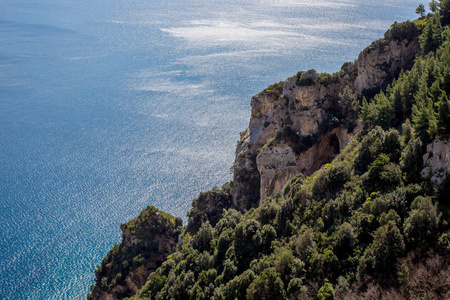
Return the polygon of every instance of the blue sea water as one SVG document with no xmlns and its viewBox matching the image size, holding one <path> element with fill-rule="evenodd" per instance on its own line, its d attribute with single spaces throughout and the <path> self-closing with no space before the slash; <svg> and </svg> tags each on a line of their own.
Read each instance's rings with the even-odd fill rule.
<svg viewBox="0 0 450 300">
<path fill-rule="evenodd" d="M 414 11 L 420 1 L 292 0 L 205 1 L 107 0 L 1 0 L 0 5 L 0 299 L 83 299 L 94 280 L 94 270 L 113 244 L 120 241 L 119 225 L 134 217 L 149 204 L 184 219 L 193 198 L 199 193 L 230 180 L 236 140 L 248 124 L 251 97 L 270 84 L 284 79 L 300 70 L 314 68 L 320 72 L 335 72 L 344 62 L 354 60 L 360 51 L 373 40 L 380 37 L 392 22 L 415 18 Z"/>
</svg>

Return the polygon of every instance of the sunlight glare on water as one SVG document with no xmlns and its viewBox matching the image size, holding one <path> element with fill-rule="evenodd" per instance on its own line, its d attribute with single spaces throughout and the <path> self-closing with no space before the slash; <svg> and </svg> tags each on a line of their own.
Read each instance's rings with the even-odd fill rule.
<svg viewBox="0 0 450 300">
<path fill-rule="evenodd" d="M 120 224 L 134 217 L 149 204 L 184 219 L 193 199 L 199 193 L 230 180 L 236 140 L 248 124 L 250 113 L 250 98 L 270 84 L 283 80 L 299 71 L 314 68 L 319 72 L 336 72 L 345 61 L 353 61 L 361 50 L 373 40 L 382 36 L 391 23 L 415 18 L 414 11 L 420 1 L 282 0 L 218 1 L 92 0 L 27 0 L 23 1 L 3 0 L 0 11 L 0 205 L 0 299 L 83 299 L 94 281 L 94 269 L 112 246 L 121 240 Z"/>
</svg>

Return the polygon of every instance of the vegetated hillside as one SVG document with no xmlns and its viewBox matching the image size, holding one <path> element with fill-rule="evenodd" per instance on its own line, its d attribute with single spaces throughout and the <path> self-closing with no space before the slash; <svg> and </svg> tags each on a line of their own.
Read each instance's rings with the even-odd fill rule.
<svg viewBox="0 0 450 300">
<path fill-rule="evenodd" d="M 140 215 L 127 223 L 121 225 L 122 235 L 122 242 L 114 246 L 103 260 L 102 263 L 95 271 L 97 279 L 96 286 L 92 286 L 91 293 L 88 298 L 103 299 L 122 299 L 128 296 L 135 295 L 147 280 L 148 275 L 159 267 L 166 258 L 173 250 L 177 244 L 179 235 L 181 230 L 182 220 L 160 211 L 153 206 L 149 206 L 140 213 Z"/>
<path fill-rule="evenodd" d="M 236 159 L 233 167 L 235 188 L 233 196 L 236 206 L 245 209 L 260 205 L 265 198 L 272 195 L 281 188 L 294 176 L 299 173 L 310 175 L 319 169 L 324 163 L 328 163 L 345 147 L 360 125 L 357 121 L 358 117 L 358 104 L 352 100 L 357 96 L 372 96 L 378 91 L 385 88 L 403 70 L 410 70 L 414 63 L 414 59 L 420 51 L 418 37 L 421 29 L 414 23 L 407 22 L 400 24 L 395 24 L 385 33 L 384 38 L 375 41 L 360 53 L 357 60 L 343 64 L 340 71 L 333 74 L 322 73 L 318 75 L 315 70 L 300 72 L 285 81 L 273 85 L 251 99 L 252 112 L 248 128 L 241 135 L 241 139 L 236 150 Z"/>
<path fill-rule="evenodd" d="M 202 194 L 194 200 L 187 227 L 182 227 L 169 216 L 158 223 L 153 223 L 157 211 L 142 216 L 141 222 L 132 222 L 134 230 L 142 224 L 155 224 L 162 236 L 165 231 L 173 235 L 181 229 L 178 245 L 163 254 L 166 260 L 154 263 L 150 258 L 161 250 L 150 247 L 143 257 L 126 238 L 108 254 L 97 271 L 97 281 L 90 299 L 231 299 L 450 299 L 450 175 L 450 53 L 450 1 L 431 2 L 432 13 L 413 22 L 394 24 L 384 39 L 376 41 L 361 53 L 376 51 L 376 56 L 396 58 L 393 52 L 418 42 L 417 58 L 412 58 L 411 69 L 398 72 L 391 66 L 398 60 L 390 59 L 372 72 L 368 72 L 371 58 L 367 55 L 360 56 L 355 63 L 344 64 L 341 71 L 333 75 L 318 75 L 311 71 L 300 73 L 284 83 L 273 85 L 252 100 L 252 119 L 238 146 L 235 168 L 235 181 Z M 323 145 L 332 151 L 319 156 L 325 164 L 316 171 L 311 161 L 307 172 L 297 165 L 316 155 Z M 132 279 L 138 267 L 160 263 L 159 268 L 148 268 L 146 283 Z M 133 284 L 138 288 L 125 293 L 119 287 Z M 273 178 L 265 181 L 264 169 L 273 170 Z M 304 122 L 315 116 L 321 120 L 319 124 Z M 264 154 L 267 163 L 257 166 Z M 271 161 L 270 153 L 278 158 Z M 310 98 L 315 92 L 319 98 Z"/>
</svg>

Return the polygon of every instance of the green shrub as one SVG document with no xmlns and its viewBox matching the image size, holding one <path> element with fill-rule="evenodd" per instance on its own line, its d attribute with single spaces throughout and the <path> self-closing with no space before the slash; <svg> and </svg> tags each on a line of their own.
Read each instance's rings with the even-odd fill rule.
<svg viewBox="0 0 450 300">
<path fill-rule="evenodd" d="M 360 174 L 364 173 L 367 169 L 367 167 L 371 164 L 381 151 L 385 136 L 385 133 L 382 128 L 377 126 L 366 134 L 363 138 L 360 144 L 359 152 L 355 158 L 354 165 L 356 171 Z"/>
<path fill-rule="evenodd" d="M 317 295 L 317 299 L 320 300 L 329 300 L 334 299 L 334 293 L 335 295 L 334 289 L 332 284 L 328 282 L 326 282 L 319 290 Z"/>
<path fill-rule="evenodd" d="M 423 156 L 422 145 L 419 139 L 410 140 L 404 149 L 402 155 L 401 167 L 406 177 L 407 182 L 413 183 L 421 181 L 420 173 L 422 169 L 423 163 Z"/>
<path fill-rule="evenodd" d="M 197 249 L 201 252 L 205 251 L 209 251 L 211 248 L 211 242 L 213 237 L 212 234 L 212 227 L 208 221 L 205 221 L 201 226 L 195 239 L 194 240 L 194 247 Z"/>
<path fill-rule="evenodd" d="M 277 223 L 279 227 L 279 232 L 280 232 L 285 235 L 289 234 L 289 228 L 286 224 L 293 219 L 294 208 L 294 204 L 292 199 L 289 199 L 287 200 L 281 204 L 280 208 L 277 213 L 276 217 Z"/>
<path fill-rule="evenodd" d="M 241 268 L 248 265 L 250 262 L 251 258 L 255 256 L 259 252 L 259 248 L 261 244 L 262 240 L 260 228 L 260 223 L 253 219 L 249 219 L 237 225 L 235 232 L 235 251 Z"/>
<path fill-rule="evenodd" d="M 299 77 L 297 81 L 297 84 L 300 86 L 310 86 L 314 85 L 317 81 L 310 77 L 302 77 L 304 78 Z"/>
<path fill-rule="evenodd" d="M 261 243 L 261 252 L 264 253 L 269 253 L 271 249 L 271 243 L 276 239 L 277 235 L 277 233 L 274 227 L 268 224 L 267 224 L 265 225 L 264 225 L 261 231 L 262 242 Z"/>
<path fill-rule="evenodd" d="M 439 228 L 439 224 L 441 216 L 437 209 L 437 204 L 433 205 L 431 198 L 429 197 L 418 196 L 411 205 L 412 210 L 411 210 L 407 219 L 405 220 L 404 225 L 405 238 L 409 245 L 416 247 L 422 250 L 424 250 L 436 243 L 437 239 L 437 233 Z"/>
<path fill-rule="evenodd" d="M 281 95 L 282 94 L 284 82 L 282 81 L 279 82 L 274 84 L 272 84 L 263 91 L 269 94 L 277 95 Z"/>
<path fill-rule="evenodd" d="M 391 26 L 389 32 L 391 36 L 394 40 L 398 40 L 401 41 L 407 39 L 405 40 L 411 41 L 416 38 L 418 37 L 421 32 L 420 28 L 418 26 L 415 22 L 405 21 L 407 22 L 403 22 L 399 23 L 395 22 Z"/>
<path fill-rule="evenodd" d="M 358 118 L 359 108 L 359 102 L 354 91 L 348 86 L 346 86 L 343 92 L 339 94 L 339 98 L 338 102 L 341 114 L 341 119 L 347 127 L 354 126 L 354 124 Z"/>
<path fill-rule="evenodd" d="M 287 291 L 287 295 L 289 299 L 300 299 L 300 296 L 306 294 L 308 290 L 306 286 L 304 286 L 302 280 L 299 278 L 295 278 L 291 279 L 288 285 Z"/>
<path fill-rule="evenodd" d="M 192 201 L 192 209 L 188 213 L 188 219 L 187 230 L 191 235 L 196 234 L 203 222 L 209 221 L 212 226 L 215 226 L 222 216 L 224 209 L 230 208 L 232 204 L 232 200 L 231 189 L 232 184 L 231 183 L 228 185 L 224 185 L 224 189 L 220 189 L 216 187 L 209 191 L 200 193 L 200 195 Z"/>
<path fill-rule="evenodd" d="M 338 83 L 340 81 L 341 77 L 341 72 L 337 72 L 332 74 L 326 73 L 320 73 L 318 76 L 318 82 L 326 86 L 328 86 L 334 83 Z"/>
<path fill-rule="evenodd" d="M 352 254 L 355 245 L 357 241 L 357 237 L 353 227 L 348 223 L 346 222 L 341 225 L 337 227 L 331 239 L 331 243 L 333 247 L 333 251 L 337 256 L 339 258 L 343 259 L 347 257 Z"/>
<path fill-rule="evenodd" d="M 333 197 L 337 192 L 341 190 L 343 186 L 350 178 L 350 166 L 343 164 L 337 166 L 330 164 L 326 164 L 323 168 L 322 172 L 320 172 L 313 184 L 312 191 L 313 197 L 318 200 L 325 198 L 329 199 Z"/>
<path fill-rule="evenodd" d="M 405 246 L 403 236 L 394 221 L 389 221 L 387 224 L 377 229 L 374 236 L 373 244 L 365 250 L 364 255 L 360 258 L 359 273 L 360 277 L 365 274 L 370 274 L 377 273 L 386 276 L 392 276 L 396 273 L 392 273 L 392 268 L 396 263 L 398 258 L 402 256 L 405 250 Z"/>
<path fill-rule="evenodd" d="M 279 275 L 274 268 L 268 268 L 263 271 L 250 285 L 247 290 L 247 299 L 252 300 L 279 300 L 286 299 L 286 294 L 284 289 L 284 285 Z"/>
</svg>

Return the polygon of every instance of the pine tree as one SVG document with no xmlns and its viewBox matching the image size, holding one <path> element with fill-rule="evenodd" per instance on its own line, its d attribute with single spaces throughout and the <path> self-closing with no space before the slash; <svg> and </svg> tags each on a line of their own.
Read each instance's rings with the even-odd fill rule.
<svg viewBox="0 0 450 300">
<path fill-rule="evenodd" d="M 413 108 L 413 112 L 412 119 L 414 126 L 415 131 L 422 141 L 429 142 L 431 139 L 433 134 L 437 128 L 436 119 L 434 116 L 432 101 L 427 98 L 417 102 L 417 104 Z"/>
<path fill-rule="evenodd" d="M 443 95 L 440 99 L 437 105 L 438 107 L 438 121 L 437 119 L 438 132 L 442 135 L 448 135 L 450 132 L 450 101 L 447 95 L 443 94 Z"/>
<path fill-rule="evenodd" d="M 394 117 L 394 106 L 393 108 L 394 103 L 392 103 L 388 97 L 383 93 L 385 92 L 380 93 L 374 97 L 374 100 L 378 109 L 378 113 L 377 120 L 374 124 L 379 125 L 384 129 L 391 127 Z"/>
<path fill-rule="evenodd" d="M 419 5 L 416 9 L 415 11 L 421 18 L 424 17 L 425 13 L 425 9 L 423 4 L 419 4 Z"/>
<path fill-rule="evenodd" d="M 432 13 L 436 13 L 438 10 L 438 2 L 437 4 L 436 0 L 432 0 L 429 4 L 429 8 Z"/>
<path fill-rule="evenodd" d="M 439 14 L 434 14 L 428 21 L 424 29 L 422 34 L 420 35 L 419 40 L 421 46 L 422 56 L 430 52 L 434 51 L 441 45 L 442 41 L 442 27 L 439 18 Z"/>
<path fill-rule="evenodd" d="M 394 120 L 393 125 L 396 126 L 400 125 L 405 116 L 405 106 L 404 99 L 402 93 L 403 87 L 402 80 L 403 76 L 403 72 L 402 72 L 399 77 L 399 81 L 394 81 L 392 85 L 393 86 L 390 95 L 391 102 L 393 102 L 394 112 Z"/>
<path fill-rule="evenodd" d="M 448 25 L 450 24 L 450 0 L 441 0 L 439 3 L 439 12 L 441 16 L 441 21 L 443 26 Z"/>
</svg>

